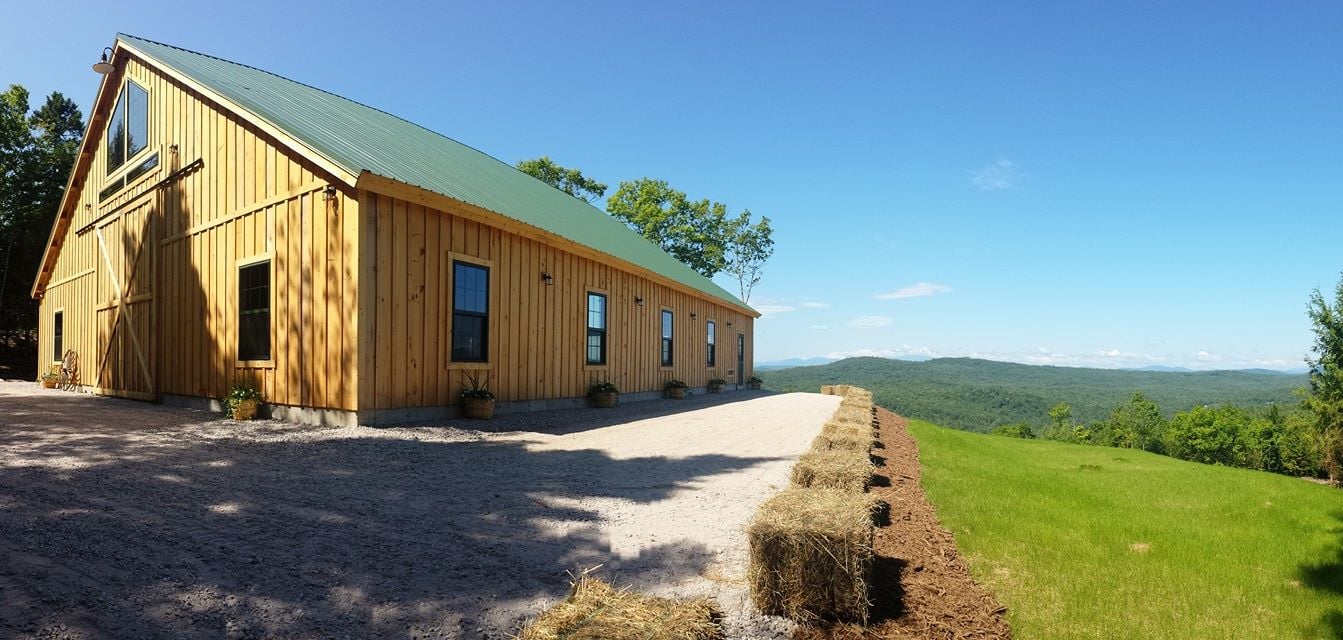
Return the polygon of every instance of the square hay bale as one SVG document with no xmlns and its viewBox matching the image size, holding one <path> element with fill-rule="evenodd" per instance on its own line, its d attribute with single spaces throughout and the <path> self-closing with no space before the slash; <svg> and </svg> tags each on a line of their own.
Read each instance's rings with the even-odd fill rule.
<svg viewBox="0 0 1343 640">
<path fill-rule="evenodd" d="M 792 469 L 791 480 L 794 486 L 805 488 L 828 489 L 862 494 L 871 482 L 873 465 L 866 449 L 844 448 L 829 448 L 819 449 L 813 446 L 813 449 L 801 455 Z M 821 437 L 816 444 L 821 444 Z"/>
<path fill-rule="evenodd" d="M 820 393 L 824 395 L 836 395 L 834 388 L 834 385 L 821 385 Z"/>
<path fill-rule="evenodd" d="M 522 629 L 518 640 L 606 640 L 610 639 L 669 640 L 722 640 L 723 632 L 720 623 L 722 612 L 708 599 L 684 601 L 653 597 L 616 589 L 603 581 L 583 575 L 574 582 L 571 596 L 544 612 Z"/>
<path fill-rule="evenodd" d="M 872 411 L 870 407 L 855 406 L 851 405 L 847 406 L 841 405 L 836 411 L 832 418 L 834 421 L 852 423 L 867 426 L 871 426 L 873 422 L 873 418 Z"/>
<path fill-rule="evenodd" d="M 872 540 L 873 536 L 872 503 L 865 494 L 818 489 L 790 488 L 762 505 L 748 528 L 749 556 L 749 578 L 753 600 L 764 613 L 785 616 L 798 621 L 829 619 L 866 623 L 870 605 L 868 590 L 873 562 Z"/>
<path fill-rule="evenodd" d="M 865 454 L 869 453 L 875 443 L 875 438 L 871 428 L 849 423 L 837 423 L 832 421 L 826 423 L 821 432 L 812 442 L 811 451 L 839 450 L 854 451 Z"/>
</svg>

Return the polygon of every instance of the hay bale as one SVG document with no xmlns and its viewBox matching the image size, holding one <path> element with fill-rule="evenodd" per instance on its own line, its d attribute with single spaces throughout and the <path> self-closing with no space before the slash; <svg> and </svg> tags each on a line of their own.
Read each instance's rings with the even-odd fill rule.
<svg viewBox="0 0 1343 640">
<path fill-rule="evenodd" d="M 870 429 L 865 429 L 857 425 L 841 424 L 839 429 L 824 430 L 812 442 L 811 451 L 828 451 L 833 450 L 859 452 L 865 455 L 869 453 L 873 446 L 875 439 Z"/>
<path fill-rule="evenodd" d="M 827 489 L 857 493 L 864 493 L 871 482 L 873 465 L 866 449 L 848 448 L 819 448 L 815 444 L 813 449 L 801 455 L 792 469 L 791 480 L 794 486 L 805 488 Z M 817 445 L 821 445 L 822 436 L 817 439 Z"/>
<path fill-rule="evenodd" d="M 871 501 L 863 494 L 817 489 L 790 488 L 763 504 L 748 528 L 749 556 L 749 578 L 753 600 L 764 613 L 784 616 L 800 621 L 826 619 L 865 622 L 869 611 L 868 589 L 873 561 L 872 543 L 873 533 Z"/>
<path fill-rule="evenodd" d="M 604 582 L 584 575 L 574 582 L 571 595 L 543 613 L 520 631 L 519 640 L 605 640 L 609 639 L 688 640 L 721 640 L 723 633 L 720 625 L 721 613 L 710 599 L 682 601 L 653 597 L 616 589 Z"/>
<path fill-rule="evenodd" d="M 843 422 L 867 426 L 871 426 L 873 422 L 873 417 L 871 408 L 864 408 L 860 406 L 847 406 L 841 405 L 836 411 L 831 420 L 839 422 Z"/>
<path fill-rule="evenodd" d="M 834 389 L 834 385 L 821 385 L 820 393 L 824 395 L 836 395 Z"/>
</svg>

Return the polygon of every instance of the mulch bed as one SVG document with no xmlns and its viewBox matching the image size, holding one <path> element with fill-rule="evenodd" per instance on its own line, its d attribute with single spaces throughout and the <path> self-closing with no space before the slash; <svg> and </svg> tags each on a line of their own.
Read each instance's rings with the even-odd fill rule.
<svg viewBox="0 0 1343 640">
<path fill-rule="evenodd" d="M 959 554 L 952 534 L 940 524 L 921 487 L 917 444 L 908 431 L 906 419 L 883 409 L 878 409 L 879 445 L 873 452 L 877 466 L 871 493 L 891 505 L 889 522 L 877 528 L 874 541 L 876 555 L 871 593 L 873 600 L 872 619 L 868 626 L 845 624 L 799 626 L 793 637 L 800 640 L 919 639 L 1010 639 L 1011 631 L 1003 616 L 1005 608 L 970 576 L 967 563 Z"/>
</svg>

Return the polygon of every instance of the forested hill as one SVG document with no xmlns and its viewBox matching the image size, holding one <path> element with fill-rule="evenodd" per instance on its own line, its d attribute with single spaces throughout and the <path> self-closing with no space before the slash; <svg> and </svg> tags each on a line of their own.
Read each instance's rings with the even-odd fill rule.
<svg viewBox="0 0 1343 640">
<path fill-rule="evenodd" d="M 918 363 L 865 356 L 847 359 L 820 366 L 797 367 L 761 373 L 768 390 L 816 391 L 823 384 L 854 384 L 872 390 L 876 403 L 904 415 L 969 430 L 986 431 L 999 425 L 1024 422 L 1042 426 L 1048 423 L 1048 409 L 1059 402 L 1068 402 L 1078 423 L 1107 419 L 1112 409 L 1140 390 L 1159 406 L 1167 416 L 1201 405 L 1235 404 L 1244 407 L 1297 404 L 1292 390 L 1307 385 L 1307 376 L 1241 371 L 1189 372 L 1132 371 L 1028 365 L 964 358 L 941 358 Z"/>
</svg>

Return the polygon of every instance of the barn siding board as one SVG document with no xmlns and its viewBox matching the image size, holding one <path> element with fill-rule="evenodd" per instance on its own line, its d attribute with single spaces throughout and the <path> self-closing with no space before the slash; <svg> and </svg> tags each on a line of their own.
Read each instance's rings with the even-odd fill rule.
<svg viewBox="0 0 1343 640">
<path fill-rule="evenodd" d="M 366 192 L 359 199 L 376 205 L 379 214 L 366 217 L 379 249 L 373 252 L 375 327 L 390 323 L 396 328 L 385 336 L 379 328 L 374 351 L 377 408 L 400 408 L 455 404 L 465 373 L 478 367 L 451 363 L 452 263 L 453 258 L 485 260 L 490 266 L 489 372 L 491 387 L 501 401 L 582 397 L 592 378 L 610 379 L 626 392 L 657 391 L 673 377 L 699 388 L 716 376 L 735 381 L 728 373 L 735 365 L 736 333 L 749 331 L 751 318 L 739 311 L 672 288 L 658 282 L 475 220 L 469 211 L 444 211 Z M 584 366 L 587 291 L 596 289 L 608 294 L 608 365 L 602 369 Z M 672 368 L 660 367 L 660 309 L 673 309 L 676 358 Z M 706 320 L 718 322 L 718 357 L 714 367 L 707 367 Z M 440 264 L 420 254 L 436 250 Z M 750 376 L 750 343 L 748 339 L 746 378 Z M 555 284 L 545 285 L 541 273 L 552 275 Z M 436 301 L 420 290 L 436 289 Z M 643 307 L 634 301 L 644 297 Z"/>
<path fill-rule="evenodd" d="M 150 150 L 129 165 L 158 152 L 160 166 L 104 202 L 97 199 L 107 176 L 104 144 L 105 121 L 90 131 L 93 155 L 54 263 L 50 284 L 81 270 L 91 270 L 87 276 L 51 287 L 42 296 L 39 349 L 45 367 L 50 365 L 53 312 L 64 309 L 66 344 L 80 354 L 83 383 L 99 387 L 99 359 L 105 347 L 127 356 L 105 364 L 103 375 L 109 392 L 124 391 L 143 377 L 124 318 L 111 325 L 117 314 L 111 277 L 134 273 L 123 285 L 128 296 L 152 292 L 152 299 L 131 304 L 135 327 L 158 393 L 222 397 L 236 379 L 253 379 L 273 403 L 354 410 L 358 400 L 337 381 L 322 397 L 304 397 L 298 381 L 324 375 L 340 379 L 331 364 L 351 360 L 358 340 L 342 333 L 356 331 L 359 278 L 342 278 L 338 270 L 324 274 L 324 288 L 301 290 L 301 270 L 318 259 L 323 268 L 342 270 L 347 262 L 344 254 L 358 246 L 359 224 L 341 224 L 337 215 L 320 251 L 297 241 L 288 212 L 302 220 L 300 200 L 321 199 L 320 192 L 247 212 L 249 208 L 314 180 L 316 167 L 228 111 L 132 57 L 122 72 L 109 77 L 109 91 L 118 91 L 124 75 L 147 89 L 150 95 Z M 272 363 L 266 367 L 242 366 L 236 361 L 237 260 L 271 252 L 273 297 Z M 140 198 L 98 225 L 108 236 L 114 275 L 98 253 L 97 232 L 74 233 L 100 215 Z M 320 352 L 289 337 L 314 333 L 307 327 L 320 327 L 318 308 L 336 337 Z M 143 190 L 198 158 L 204 166 L 151 194 Z M 341 205 L 358 219 L 358 202 L 348 200 Z M 239 214 L 209 229 L 192 231 L 200 225 Z M 299 371 L 305 361 L 323 363 L 311 371 Z M 106 98 L 105 111 L 115 98 Z"/>
</svg>

